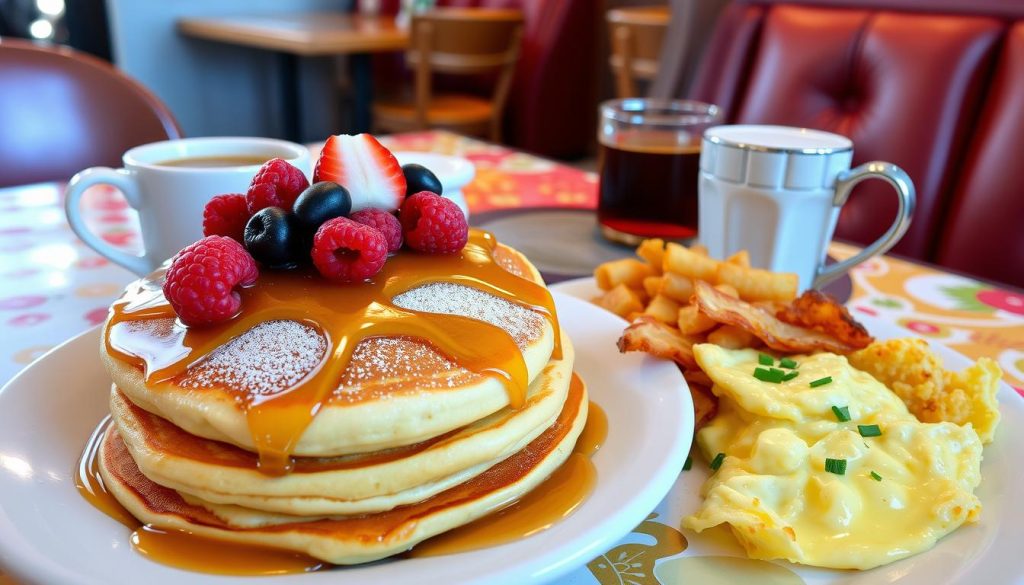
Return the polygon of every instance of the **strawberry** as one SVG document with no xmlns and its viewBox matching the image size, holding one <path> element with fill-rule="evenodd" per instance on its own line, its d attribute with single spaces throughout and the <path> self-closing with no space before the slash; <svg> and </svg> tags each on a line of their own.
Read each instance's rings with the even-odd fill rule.
<svg viewBox="0 0 1024 585">
<path fill-rule="evenodd" d="M 406 191 L 406 181 L 402 169 L 394 155 L 369 134 L 331 136 L 327 141 L 314 168 L 313 182 L 331 181 L 346 187 L 352 197 L 352 213 L 369 207 L 392 211 L 398 209 L 404 199 Z"/>
</svg>

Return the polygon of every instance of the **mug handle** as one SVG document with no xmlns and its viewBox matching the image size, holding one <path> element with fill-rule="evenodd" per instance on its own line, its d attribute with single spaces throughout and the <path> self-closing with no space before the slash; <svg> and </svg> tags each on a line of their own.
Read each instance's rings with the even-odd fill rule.
<svg viewBox="0 0 1024 585">
<path fill-rule="evenodd" d="M 895 220 L 881 237 L 850 258 L 828 266 L 820 266 L 813 282 L 812 288 L 818 289 L 834 280 L 855 266 L 878 254 L 883 254 L 889 250 L 899 241 L 909 228 L 916 203 L 915 189 L 909 175 L 899 167 L 891 163 L 876 161 L 871 161 L 837 175 L 833 206 L 839 208 L 845 204 L 853 188 L 863 180 L 875 178 L 884 180 L 893 188 L 898 196 L 898 208 Z"/>
<path fill-rule="evenodd" d="M 137 210 L 140 198 L 135 176 L 125 169 L 113 169 L 105 167 L 93 167 L 77 173 L 69 182 L 65 191 L 65 212 L 71 228 L 85 243 L 101 255 L 141 276 L 151 272 L 150 260 L 145 251 L 139 256 L 130 254 L 111 245 L 90 231 L 81 216 L 80 201 L 85 190 L 95 185 L 107 184 L 120 190 L 130 206 Z"/>
</svg>

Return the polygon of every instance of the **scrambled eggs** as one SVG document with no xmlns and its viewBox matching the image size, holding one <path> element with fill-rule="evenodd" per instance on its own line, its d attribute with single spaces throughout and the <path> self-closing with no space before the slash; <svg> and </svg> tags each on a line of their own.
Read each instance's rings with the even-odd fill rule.
<svg viewBox="0 0 1024 585">
<path fill-rule="evenodd" d="M 856 368 L 871 374 L 898 395 L 918 419 L 924 422 L 946 421 L 961 424 L 971 423 L 983 443 L 991 442 L 1000 417 L 996 395 L 1002 372 L 996 363 L 988 358 L 982 358 L 961 372 L 950 372 L 943 369 L 941 361 L 930 349 L 924 339 L 902 338 L 877 342 L 848 356 L 850 363 Z"/>
<path fill-rule="evenodd" d="M 940 538 L 978 516 L 981 504 L 973 493 L 981 478 L 982 442 L 971 425 L 918 422 L 900 398 L 869 374 L 853 368 L 845 357 L 825 353 L 793 358 L 799 365 L 787 369 L 754 350 L 731 350 L 708 344 L 693 346 L 696 360 L 714 383 L 713 391 L 719 398 L 719 413 L 697 436 L 698 446 L 716 471 L 701 489 L 705 499 L 697 512 L 683 520 L 683 526 L 698 532 L 720 524 L 728 524 L 751 558 L 777 559 L 830 568 L 870 569 L 928 549 Z M 755 369 L 781 368 L 788 379 L 765 380 L 754 377 Z"/>
</svg>

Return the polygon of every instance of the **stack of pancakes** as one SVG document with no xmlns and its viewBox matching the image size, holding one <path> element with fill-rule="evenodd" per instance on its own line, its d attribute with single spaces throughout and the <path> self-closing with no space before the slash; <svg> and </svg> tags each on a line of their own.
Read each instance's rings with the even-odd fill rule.
<svg viewBox="0 0 1024 585">
<path fill-rule="evenodd" d="M 141 522 L 157 528 L 188 531 L 199 535 L 302 552 L 336 565 L 367 562 L 401 552 L 426 538 L 468 523 L 511 503 L 537 486 L 567 459 L 586 420 L 588 402 L 583 384 L 572 384 L 573 351 L 568 337 L 561 336 L 561 356 L 555 350 L 555 327 L 541 312 L 462 284 L 438 282 L 421 285 L 392 299 L 393 305 L 415 311 L 466 316 L 499 327 L 515 340 L 527 365 L 529 385 L 524 406 L 512 409 L 506 383 L 492 373 L 468 371 L 422 338 L 378 337 L 361 340 L 338 384 L 291 449 L 293 466 L 285 476 L 262 472 L 245 409 L 251 398 L 279 393 L 316 370 L 328 347 L 320 331 L 300 321 L 266 321 L 248 330 L 191 364 L 185 372 L 157 385 L 148 381 L 140 364 L 122 358 L 103 344 L 102 358 L 113 380 L 110 401 L 113 423 L 103 437 L 97 464 L 107 489 Z M 104 340 L 116 326 L 120 351 L 142 357 L 168 345 L 176 324 L 170 319 L 129 320 L 105 325 Z M 538 271 L 519 252 L 499 245 L 493 258 L 510 272 L 542 284 Z M 157 275 L 142 287 L 160 284 Z"/>
</svg>

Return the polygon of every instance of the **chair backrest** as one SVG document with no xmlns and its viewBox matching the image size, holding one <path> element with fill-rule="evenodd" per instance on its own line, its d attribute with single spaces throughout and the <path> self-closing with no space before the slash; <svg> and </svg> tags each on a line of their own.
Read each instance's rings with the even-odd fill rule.
<svg viewBox="0 0 1024 585">
<path fill-rule="evenodd" d="M 442 8 L 415 15 L 411 23 L 410 48 L 407 54 L 407 61 L 415 70 L 417 115 L 425 122 L 425 109 L 430 100 L 431 88 L 431 75 L 435 73 L 462 74 L 477 74 L 498 73 L 494 96 L 495 110 L 500 111 L 504 106 L 519 55 L 523 31 L 523 14 L 516 10 L 461 8 Z"/>
<path fill-rule="evenodd" d="M 609 10 L 606 16 L 609 28 L 611 51 L 609 61 L 615 77 L 618 97 L 633 97 L 638 96 L 636 80 L 651 80 L 657 76 L 659 69 L 659 59 L 671 14 L 667 6 L 652 6 Z"/>
<path fill-rule="evenodd" d="M 0 41 L 0 142 L 0 186 L 69 179 L 76 171 L 95 165 L 119 166 L 122 153 L 129 148 L 150 142 L 181 137 L 181 132 L 169 110 L 147 89 L 103 61 L 67 48 L 40 47 L 24 41 L 5 38 Z"/>
</svg>

